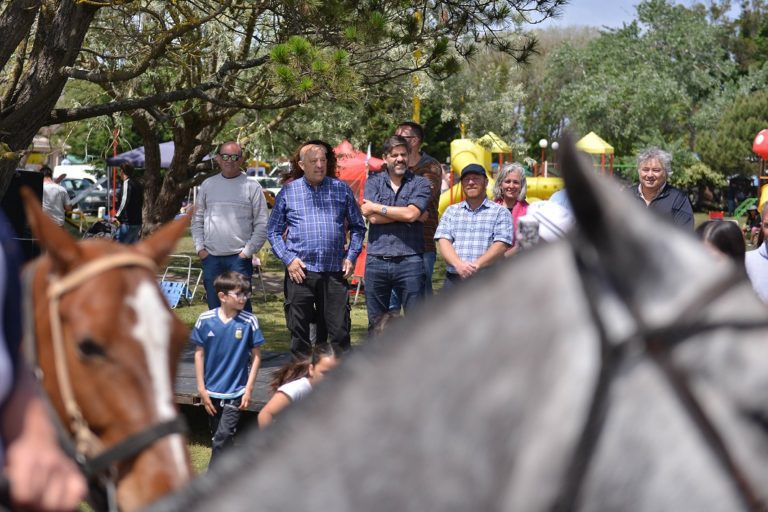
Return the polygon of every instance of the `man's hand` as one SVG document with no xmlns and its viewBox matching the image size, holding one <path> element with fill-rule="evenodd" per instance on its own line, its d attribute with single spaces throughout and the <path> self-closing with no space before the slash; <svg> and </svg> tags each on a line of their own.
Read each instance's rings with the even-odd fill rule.
<svg viewBox="0 0 768 512">
<path fill-rule="evenodd" d="M 216 410 L 208 393 L 206 389 L 198 389 L 198 392 L 201 398 L 201 400 L 208 415 L 213 416 L 216 414 Z"/>
<path fill-rule="evenodd" d="M 250 257 L 245 254 L 245 253 L 241 251 L 238 255 L 241 259 L 251 259 Z"/>
<path fill-rule="evenodd" d="M 461 260 L 458 264 L 454 264 L 454 267 L 461 278 L 465 279 L 469 277 L 477 271 L 477 267 L 474 263 L 468 262 Z"/>
<path fill-rule="evenodd" d="M 306 267 L 300 258 L 295 258 L 287 267 L 289 278 L 295 283 L 299 284 L 303 283 L 306 277 L 305 271 Z"/>
<path fill-rule="evenodd" d="M 343 269 L 344 279 L 348 279 L 349 278 L 353 275 L 354 269 L 354 264 L 349 260 L 344 258 L 343 263 Z"/>
<path fill-rule="evenodd" d="M 198 255 L 201 260 L 206 258 L 209 254 L 207 250 L 205 249 L 203 249 L 197 252 Z"/>
<path fill-rule="evenodd" d="M 29 433 L 16 439 L 7 449 L 6 473 L 10 483 L 10 492 L 13 503 L 23 509 L 47 511 L 66 510 L 75 510 L 86 494 L 86 483 L 81 473 L 74 464 L 59 448 L 54 436 L 37 436 Z"/>
<path fill-rule="evenodd" d="M 361 208 L 361 212 L 364 217 L 367 217 L 373 214 L 380 214 L 381 206 L 380 204 L 369 201 L 364 199 Z"/>
</svg>

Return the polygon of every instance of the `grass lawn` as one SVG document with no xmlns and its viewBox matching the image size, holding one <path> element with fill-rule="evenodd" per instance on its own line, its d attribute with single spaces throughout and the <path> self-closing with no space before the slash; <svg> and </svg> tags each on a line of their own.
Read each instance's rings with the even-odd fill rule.
<svg viewBox="0 0 768 512">
<path fill-rule="evenodd" d="M 259 290 L 254 290 L 253 309 L 259 320 L 266 342 L 264 349 L 271 351 L 288 351 L 290 346 L 290 336 L 286 327 L 283 309 L 283 294 L 269 294 L 265 303 Z M 197 473 L 205 472 L 210 458 L 210 438 L 208 430 L 206 413 L 202 407 L 183 406 L 182 410 L 190 426 L 189 447 L 192 464 Z M 364 341 L 367 330 L 367 315 L 363 293 L 357 303 L 352 309 L 352 324 L 351 335 L 352 343 L 356 345 Z M 191 328 L 199 315 L 207 309 L 207 305 L 202 300 L 202 283 L 195 299 L 191 305 L 183 305 L 174 310 L 178 317 Z M 283 264 L 266 249 L 260 254 L 264 267 L 264 271 L 273 279 L 280 279 L 284 270 Z M 193 267 L 200 267 L 189 232 L 178 243 L 174 253 L 192 256 Z M 438 257 L 433 276 L 433 287 L 436 291 L 441 288 L 445 273 L 445 262 Z M 241 422 L 241 432 L 255 427 L 255 414 L 245 414 Z M 709 219 L 707 213 L 695 213 L 695 226 Z"/>
<path fill-rule="evenodd" d="M 290 347 L 290 335 L 286 327 L 283 309 L 283 294 L 269 294 L 265 303 L 260 290 L 255 287 L 252 301 L 254 313 L 258 316 L 261 328 L 266 340 L 263 350 L 274 351 L 288 351 Z M 205 411 L 202 407 L 184 406 L 182 410 L 190 426 L 189 445 L 190 454 L 195 471 L 199 473 L 205 471 L 210 457 L 210 441 Z M 357 345 L 363 342 L 367 333 L 367 314 L 364 293 L 361 293 L 359 300 L 351 309 L 351 339 L 353 344 Z M 191 328 L 199 315 L 208 309 L 203 301 L 200 287 L 192 304 L 180 306 L 174 310 L 178 317 Z M 263 249 L 259 256 L 264 264 L 264 271 L 269 279 L 282 279 L 284 265 L 267 249 Z M 174 254 L 190 255 L 193 259 L 193 267 L 200 267 L 189 232 L 178 242 Z M 433 278 L 433 289 L 441 289 L 445 271 L 445 263 L 438 257 Z M 241 421 L 241 432 L 255 427 L 255 415 L 246 413 Z"/>
</svg>

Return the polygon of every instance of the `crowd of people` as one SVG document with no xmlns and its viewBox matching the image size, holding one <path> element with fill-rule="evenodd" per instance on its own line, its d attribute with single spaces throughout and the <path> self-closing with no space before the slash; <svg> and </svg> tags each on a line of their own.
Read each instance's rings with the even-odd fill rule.
<svg viewBox="0 0 768 512">
<path fill-rule="evenodd" d="M 447 266 L 442 290 L 449 291 L 503 259 L 512 256 L 540 240 L 550 241 L 563 236 L 574 222 L 566 190 L 559 191 L 548 201 L 527 202 L 526 168 L 513 162 L 500 167 L 491 197 L 486 196 L 490 177 L 482 164 L 468 163 L 458 174 L 463 198 L 438 217 L 439 194 L 453 183 L 453 176 L 421 149 L 425 133 L 420 125 L 409 122 L 400 124 L 381 146 L 385 169 L 368 177 L 361 204 L 349 186 L 336 176 L 336 159 L 331 144 L 315 139 L 299 145 L 292 159 L 290 170 L 270 215 L 260 186 L 242 173 L 243 151 L 237 141 L 222 143 L 214 159 L 221 171 L 202 183 L 192 219 L 192 239 L 201 262 L 209 310 L 201 314 L 192 331 L 197 386 L 209 420 L 212 442 L 212 464 L 233 440 L 241 412 L 250 405 L 261 357 L 260 348 L 265 341 L 250 300 L 253 255 L 268 241 L 275 256 L 284 263 L 284 311 L 294 359 L 273 378 L 273 397 L 261 411 L 257 423 L 266 428 L 285 407 L 306 396 L 351 347 L 350 334 L 351 322 L 347 283 L 361 254 L 365 253 L 365 282 L 368 328 L 372 338 L 401 311 L 407 316 L 431 295 L 437 247 Z M 713 253 L 729 258 L 750 277 L 760 298 L 768 303 L 768 205 L 759 217 L 753 209 L 748 230 L 759 249 L 745 253 L 744 234 L 737 224 L 727 221 L 709 221 L 695 231 Z M 638 184 L 626 194 L 682 229 L 693 232 L 693 209 L 686 194 L 668 183 L 672 155 L 657 148 L 646 149 L 637 156 Z M 123 241 L 134 242 L 141 223 L 135 216 L 140 189 L 129 166 L 123 169 Z M 62 203 L 47 210 L 55 219 L 61 217 L 68 202 L 52 184 L 46 181 L 46 197 Z M 13 383 L 0 380 L 0 391 L 9 389 Z M 0 367 L 10 359 L 0 357 Z"/>
<path fill-rule="evenodd" d="M 447 208 L 438 221 L 439 194 L 446 188 L 446 174 L 440 164 L 421 149 L 425 131 L 415 122 L 400 123 L 382 145 L 383 171 L 369 174 L 361 203 L 348 185 L 337 177 L 336 158 L 331 144 L 317 139 L 299 145 L 270 215 L 258 186 L 241 172 L 242 149 L 235 141 L 222 144 L 215 159 L 222 172 L 203 181 L 192 221 L 193 242 L 201 260 L 210 311 L 201 314 L 193 333 L 198 388 L 211 419 L 211 434 L 214 440 L 214 459 L 233 436 L 238 412 L 247 407 L 259 361 L 258 347 L 263 341 L 256 317 L 252 315 L 247 284 L 252 276 L 251 256 L 268 240 L 275 256 L 285 265 L 284 286 L 285 323 L 290 334 L 293 362 L 275 377 L 273 397 L 258 420 L 265 427 L 279 411 L 307 394 L 342 353 L 349 351 L 351 322 L 347 283 L 365 246 L 365 287 L 369 334 L 374 336 L 383 324 L 402 313 L 408 315 L 431 294 L 437 247 L 446 263 L 443 290 L 448 290 L 541 239 L 552 240 L 563 236 L 574 221 L 565 191 L 551 201 L 528 202 L 525 167 L 511 162 L 500 167 L 491 198 L 487 196 L 490 175 L 482 165 L 472 162 L 461 169 L 458 177 L 463 199 Z M 693 230 L 693 212 L 686 195 L 666 182 L 671 160 L 669 153 L 653 148 L 638 155 L 639 185 L 629 193 L 684 229 Z M 242 275 L 242 284 L 224 286 L 223 281 L 232 282 L 232 275 Z M 326 351 L 334 356 L 326 361 Z"/>
</svg>

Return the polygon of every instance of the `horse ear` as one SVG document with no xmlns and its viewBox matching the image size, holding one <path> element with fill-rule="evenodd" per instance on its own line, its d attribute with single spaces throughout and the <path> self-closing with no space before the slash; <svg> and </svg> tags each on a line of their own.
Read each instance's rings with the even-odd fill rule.
<svg viewBox="0 0 768 512">
<path fill-rule="evenodd" d="M 38 196 L 29 187 L 21 187 L 20 192 L 28 221 L 32 231 L 41 248 L 45 249 L 53 262 L 54 267 L 61 267 L 60 270 L 66 271 L 74 267 L 81 259 L 81 252 L 75 240 L 63 229 L 54 222 L 42 209 Z"/>
<path fill-rule="evenodd" d="M 598 260 L 594 263 L 608 275 L 613 286 L 629 303 L 653 309 L 656 315 L 665 306 L 669 312 L 675 310 L 669 306 L 682 296 L 693 293 L 708 282 L 717 278 L 717 272 L 711 272 L 712 259 L 693 237 L 647 209 L 626 190 L 621 190 L 613 179 L 596 175 L 589 160 L 576 150 L 572 137 L 568 134 L 563 141 L 561 155 L 562 171 L 568 195 L 578 226 L 577 235 L 582 256 L 590 254 Z"/>
<path fill-rule="evenodd" d="M 143 254 L 155 261 L 158 266 L 164 263 L 168 255 L 172 253 L 176 245 L 177 240 L 182 236 L 189 224 L 192 212 L 164 225 L 147 238 L 143 240 L 136 245 L 136 249 Z"/>
<path fill-rule="evenodd" d="M 573 135 L 569 132 L 563 136 L 561 143 L 561 166 L 567 194 L 581 233 L 587 237 L 592 244 L 599 246 L 606 241 L 606 235 L 610 233 L 610 227 L 607 225 L 616 214 L 610 215 L 606 212 L 610 210 L 610 197 L 606 197 L 605 193 L 594 174 L 591 163 L 586 155 L 576 149 Z M 620 195 L 619 190 L 614 190 L 612 195 Z"/>
</svg>

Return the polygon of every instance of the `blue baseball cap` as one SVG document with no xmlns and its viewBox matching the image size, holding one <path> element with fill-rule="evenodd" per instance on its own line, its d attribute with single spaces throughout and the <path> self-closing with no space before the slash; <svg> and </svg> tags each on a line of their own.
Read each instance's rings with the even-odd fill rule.
<svg viewBox="0 0 768 512">
<path fill-rule="evenodd" d="M 466 175 L 473 173 L 481 175 L 486 177 L 486 171 L 481 165 L 474 163 L 465 166 L 462 170 L 460 175 L 462 180 Z"/>
</svg>

